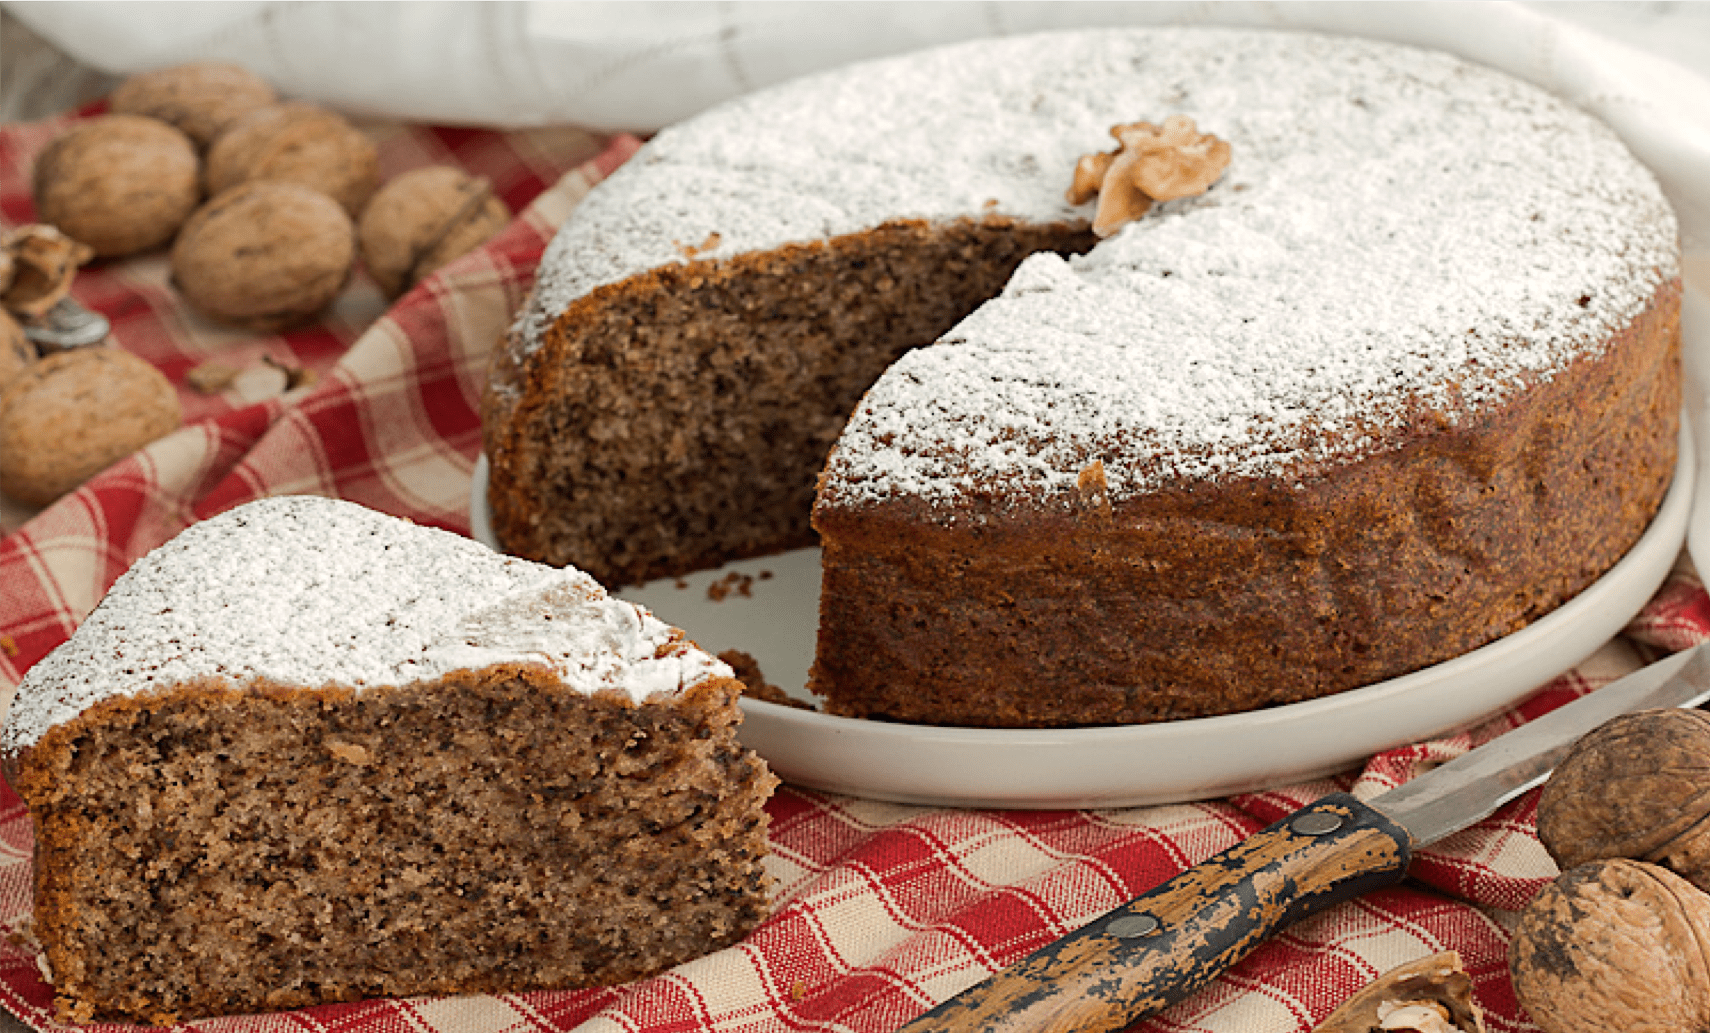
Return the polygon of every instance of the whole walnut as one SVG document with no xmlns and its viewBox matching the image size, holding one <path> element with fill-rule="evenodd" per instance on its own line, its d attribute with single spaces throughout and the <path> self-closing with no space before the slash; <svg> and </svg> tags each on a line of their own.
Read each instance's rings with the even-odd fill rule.
<svg viewBox="0 0 1710 1033">
<path fill-rule="evenodd" d="M 241 118 L 215 140 L 208 152 L 206 174 L 208 193 L 215 196 L 242 183 L 266 179 L 282 180 L 306 185 L 335 199 L 355 218 L 379 184 L 378 150 L 373 140 L 335 113 L 306 102 L 288 102 L 257 108 Z"/>
<path fill-rule="evenodd" d="M 448 166 L 433 166 L 409 171 L 390 180 L 372 198 L 358 223 L 359 248 L 366 267 L 388 296 L 399 296 L 442 265 L 482 245 L 510 221 L 510 211 L 492 192 L 489 181 Z"/>
<path fill-rule="evenodd" d="M 1569 870 L 1538 894 L 1522 914 L 1509 948 L 1508 963 L 1515 994 L 1535 1023 L 1549 1033 L 1673 1033 L 1710 1027 L 1710 897 L 1665 868 L 1627 859 L 1598 860 Z"/>
<path fill-rule="evenodd" d="M 110 114 L 79 122 L 51 142 L 37 158 L 33 173 L 33 191 L 38 220 L 52 225 L 104 257 L 127 255 L 168 242 L 201 200 L 199 160 L 194 143 L 184 134 L 166 123 L 136 115 Z"/>
<path fill-rule="evenodd" d="M 1563 871 L 1594 859 L 1626 857 L 1664 865 L 1703 889 L 1710 889 L 1710 715 L 1691 709 L 1660 709 L 1631 713 L 1610 720 L 1580 739 L 1557 767 L 1540 794 L 1537 821 L 1538 837 Z"/>
<path fill-rule="evenodd" d="M 221 193 L 196 212 L 182 230 L 171 252 L 172 280 L 194 308 L 220 321 L 260 331 L 276 331 L 310 319 L 341 291 L 352 268 L 355 252 L 353 225 L 341 207 L 326 195 L 299 184 L 262 179 Z"/>
<path fill-rule="evenodd" d="M 79 348 L 54 354 L 30 365 L 0 396 L 0 491 L 27 504 L 44 505 L 72 490 L 114 462 L 178 428 L 182 416 L 175 388 L 152 364 L 120 349 L 106 346 Z"/>
<path fill-rule="evenodd" d="M 264 80 L 240 65 L 221 62 L 196 62 L 147 71 L 129 77 L 114 90 L 109 101 L 111 111 L 151 117 L 175 126 L 204 149 L 223 131 L 247 113 L 278 101 L 274 89 Z"/>
</svg>

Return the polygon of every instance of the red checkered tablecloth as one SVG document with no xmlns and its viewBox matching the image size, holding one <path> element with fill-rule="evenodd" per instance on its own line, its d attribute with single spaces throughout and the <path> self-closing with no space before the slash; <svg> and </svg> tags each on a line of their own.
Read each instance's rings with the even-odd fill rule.
<svg viewBox="0 0 1710 1033">
<path fill-rule="evenodd" d="M 782 787 L 770 804 L 777 913 L 742 943 L 639 984 L 577 992 L 371 1002 L 196 1023 L 201 1030 L 486 1033 L 580 1030 L 637 1033 L 889 1032 L 955 992 L 1330 790 L 1380 791 L 1669 651 L 1710 638 L 1710 597 L 1684 562 L 1624 636 L 1514 710 L 1469 733 L 1386 752 L 1340 777 L 1209 802 L 1129 810 L 1016 812 L 915 808 Z M 520 216 L 491 245 L 443 270 L 388 310 L 371 284 L 359 279 L 321 323 L 280 336 L 260 338 L 215 327 L 185 310 L 167 284 L 164 257 L 146 256 L 85 269 L 74 294 L 114 320 L 114 342 L 154 362 L 176 383 L 207 357 L 252 364 L 261 354 L 317 372 L 316 384 L 270 398 L 184 393 L 185 428 L 122 461 L 41 514 L 6 514 L 17 529 L 0 539 L 0 687 L 7 695 L 28 666 L 65 639 L 127 564 L 192 522 L 264 494 L 321 493 L 467 534 L 469 476 L 480 445 L 478 403 L 489 351 L 525 294 L 546 240 L 586 190 L 632 154 L 637 141 L 562 131 L 504 133 L 372 125 L 387 175 L 428 162 L 451 162 L 490 177 Z M 1508 983 L 1503 956 L 1515 912 L 1555 871 L 1533 833 L 1532 796 L 1418 854 L 1408 882 L 1343 905 L 1285 931 L 1200 994 L 1140 1027 L 1149 1030 L 1306 1032 L 1346 996 L 1388 967 L 1449 947 L 1462 953 L 1493 1031 L 1529 1030 Z M 0 786 L 0 926 L 13 935 L 27 928 L 32 830 L 18 797 Z M 51 994 L 24 935 L 0 937 L 0 1004 L 35 1029 L 50 1028 Z M 0 126 L 0 218 L 10 225 L 32 220 L 27 177 L 33 156 L 63 124 Z"/>
</svg>

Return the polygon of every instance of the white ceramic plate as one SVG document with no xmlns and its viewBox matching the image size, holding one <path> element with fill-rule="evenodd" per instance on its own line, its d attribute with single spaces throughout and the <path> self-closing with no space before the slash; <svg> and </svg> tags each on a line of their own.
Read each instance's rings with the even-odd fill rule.
<svg viewBox="0 0 1710 1033">
<path fill-rule="evenodd" d="M 1471 724 L 1519 700 L 1590 654 L 1625 625 L 1667 577 L 1686 537 L 1696 467 L 1691 436 L 1683 431 L 1680 463 L 1661 509 L 1642 539 L 1611 571 L 1571 601 L 1519 632 L 1458 658 L 1408 675 L 1327 698 L 1235 715 L 1136 726 L 1027 730 L 944 728 L 838 717 L 747 699 L 741 738 L 789 782 L 813 788 L 905 803 L 1000 808 L 1126 807 L 1202 799 L 1307 780 L 1342 770 L 1376 752 Z M 710 652 L 739 648 L 757 658 L 768 681 L 803 699 L 816 636 L 819 575 L 818 549 L 805 549 L 619 592 L 681 628 Z M 477 464 L 472 493 L 473 534 L 496 548 L 486 501 L 486 461 Z M 707 590 L 716 583 L 748 586 L 748 596 L 732 589 L 715 602 Z"/>
</svg>

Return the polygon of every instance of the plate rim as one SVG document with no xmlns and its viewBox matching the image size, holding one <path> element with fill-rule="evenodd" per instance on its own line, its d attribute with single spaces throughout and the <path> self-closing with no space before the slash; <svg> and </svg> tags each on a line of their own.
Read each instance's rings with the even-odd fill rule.
<svg viewBox="0 0 1710 1033">
<path fill-rule="evenodd" d="M 1516 632 L 1461 655 L 1392 679 L 1319 698 L 1252 711 L 1147 724 L 1054 728 L 987 728 L 925 725 L 845 717 L 744 697 L 742 736 L 788 782 L 806 788 L 904 804 L 1009 809 L 1111 808 L 1186 802 L 1305 781 L 1349 768 L 1359 759 L 1406 742 L 1438 737 L 1482 720 L 1513 705 L 1585 659 L 1623 626 L 1665 581 L 1686 539 L 1699 475 L 1695 440 L 1683 413 L 1677 459 L 1669 490 L 1643 533 L 1616 564 L 1570 600 Z M 1050 764 L 1051 754 L 1118 749 L 1141 752 L 1164 743 L 1212 741 L 1242 735 L 1275 734 L 1340 718 L 1436 688 L 1439 696 L 1463 672 L 1508 662 L 1580 623 L 1592 623 L 1601 631 L 1582 648 L 1564 651 L 1548 664 L 1552 672 L 1517 690 L 1497 694 L 1470 716 L 1458 711 L 1454 720 L 1370 747 L 1361 741 L 1331 759 L 1291 767 L 1254 765 L 1252 777 L 1209 781 L 1201 787 L 1051 789 L 1048 778 L 1020 785 L 1028 769 Z M 1003 753 L 1021 774 L 1009 787 L 993 785 L 983 792 L 935 791 L 928 776 L 918 788 L 899 787 L 917 765 L 888 766 L 884 784 L 872 785 L 873 780 L 827 777 L 785 758 L 817 744 L 844 748 L 862 743 L 904 755 L 930 749 L 954 751 L 962 755 Z M 471 535 L 497 550 L 485 502 L 486 456 L 480 455 L 471 484 Z M 1635 608 L 1598 615 L 1607 595 L 1640 596 Z"/>
</svg>

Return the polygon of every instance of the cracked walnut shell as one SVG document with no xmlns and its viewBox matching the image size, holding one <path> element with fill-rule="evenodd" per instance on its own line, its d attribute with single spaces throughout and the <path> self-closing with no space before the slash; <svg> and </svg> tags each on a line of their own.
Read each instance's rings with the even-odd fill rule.
<svg viewBox="0 0 1710 1033">
<path fill-rule="evenodd" d="M 1637 861 L 1613 858 L 1572 868 L 1539 893 L 1523 912 L 1509 949 L 1509 968 L 1515 994 L 1534 1022 L 1548 1033 L 1672 1033 L 1710 1028 L 1710 897 L 1667 869 Z"/>
<path fill-rule="evenodd" d="M 264 180 L 281 180 L 306 185 L 335 199 L 354 219 L 379 185 L 378 151 L 374 141 L 336 113 L 306 102 L 289 102 L 258 108 L 241 118 L 214 141 L 207 155 L 206 180 L 209 195 L 215 196 L 242 183 Z"/>
<path fill-rule="evenodd" d="M 1374 1031 L 1414 1031 L 1418 1033 L 1485 1033 L 1483 1014 L 1472 998 L 1472 982 L 1457 951 L 1445 951 L 1392 968 L 1350 997 L 1319 1025 L 1312 1033 L 1370 1033 Z"/>
<path fill-rule="evenodd" d="M 1223 174 L 1231 159 L 1231 145 L 1211 134 L 1201 134 L 1192 118 L 1173 114 L 1160 125 L 1142 122 L 1115 125 L 1109 132 L 1121 144 L 1116 151 L 1084 155 L 1077 164 L 1067 198 L 1075 206 L 1098 197 L 1092 228 L 1095 234 L 1103 238 L 1146 213 L 1153 203 L 1203 194 Z"/>
<path fill-rule="evenodd" d="M 38 357 L 35 347 L 25 336 L 20 326 L 4 309 L 0 309 L 0 412 L 3 412 L 6 388 L 20 377 Z"/>
<path fill-rule="evenodd" d="M 68 295 L 78 268 L 93 257 L 93 250 L 49 225 L 28 224 L 0 236 L 0 256 L 6 269 L 0 277 L 0 307 L 27 321 L 40 320 L 61 300 Z"/>
<path fill-rule="evenodd" d="M 200 201 L 200 165 L 195 146 L 186 135 L 166 123 L 136 115 L 109 114 L 79 122 L 55 139 L 36 159 L 32 181 L 37 217 L 107 258 L 146 250 L 169 241 Z"/>
<path fill-rule="evenodd" d="M 1596 859 L 1623 857 L 1662 864 L 1703 889 L 1710 889 L 1710 715 L 1696 710 L 1668 708 L 1631 713 L 1613 719 L 1581 738 L 1563 759 L 1540 793 L 1537 818 L 1538 837 L 1563 871 Z"/>
<path fill-rule="evenodd" d="M 395 299 L 439 267 L 479 247 L 510 222 L 509 209 L 493 193 L 489 181 L 448 166 L 432 166 L 404 173 L 384 184 L 364 210 L 358 224 L 358 242 L 365 266 L 387 295 Z"/>
<path fill-rule="evenodd" d="M 354 228 L 342 208 L 327 195 L 295 183 L 263 180 L 239 186 L 214 198 L 192 216 L 172 248 L 172 280 L 194 308 L 222 322 L 261 331 L 277 331 L 310 319 L 343 289 L 355 257 Z"/>
<path fill-rule="evenodd" d="M 249 112 L 277 101 L 277 94 L 267 82 L 240 65 L 222 62 L 193 62 L 139 73 L 126 79 L 111 93 L 110 104 L 111 111 L 154 118 L 177 127 L 201 148 L 206 148 L 226 129 Z"/>
</svg>

